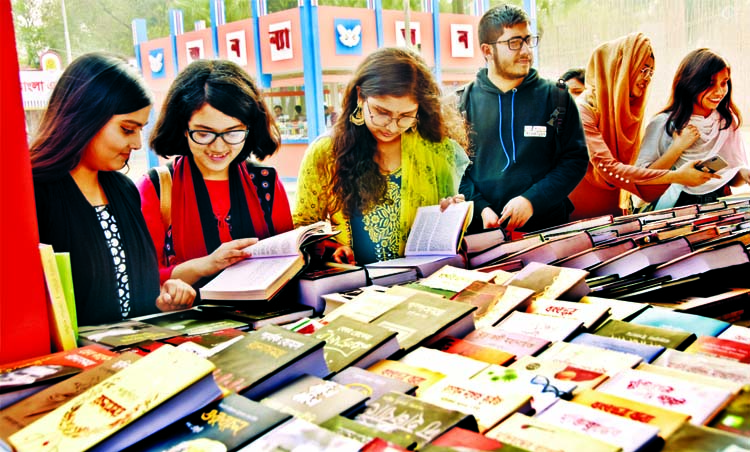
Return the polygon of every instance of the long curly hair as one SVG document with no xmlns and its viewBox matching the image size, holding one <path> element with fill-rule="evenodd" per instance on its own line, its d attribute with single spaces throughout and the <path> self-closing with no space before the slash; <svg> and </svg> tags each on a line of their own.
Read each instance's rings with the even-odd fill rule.
<svg viewBox="0 0 750 452">
<path fill-rule="evenodd" d="M 418 105 L 416 132 L 428 141 L 439 142 L 447 138 L 453 139 L 466 148 L 467 136 L 463 120 L 454 105 L 441 101 L 441 90 L 429 68 L 418 54 L 406 48 L 382 48 L 368 55 L 356 70 L 346 89 L 342 103 L 342 111 L 333 128 L 332 135 L 334 161 L 331 175 L 334 210 L 342 210 L 347 218 L 357 212 L 365 212 L 387 196 L 387 176 L 383 174 L 375 160 L 377 142 L 366 125 L 357 126 L 350 121 L 350 115 L 356 110 L 359 100 L 373 96 L 412 97 Z"/>
</svg>

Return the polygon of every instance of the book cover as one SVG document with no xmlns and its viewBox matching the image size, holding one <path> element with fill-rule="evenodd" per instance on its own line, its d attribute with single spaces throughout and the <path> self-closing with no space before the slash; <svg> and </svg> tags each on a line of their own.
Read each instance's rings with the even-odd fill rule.
<svg viewBox="0 0 750 452">
<path fill-rule="evenodd" d="M 242 323 L 245 327 L 236 326 L 232 328 L 251 329 L 256 330 L 268 325 L 278 325 L 290 323 L 306 317 L 312 316 L 314 312 L 312 308 L 303 304 L 294 302 L 274 302 L 248 304 L 243 306 L 225 305 L 202 305 L 197 308 L 204 313 L 207 317 L 215 319 L 219 322 L 223 320 Z"/>
<path fill-rule="evenodd" d="M 535 298 L 545 298 L 575 301 L 588 294 L 590 290 L 586 284 L 585 279 L 588 274 L 586 270 L 553 266 L 535 262 L 531 262 L 504 284 L 531 289 L 536 293 Z"/>
<path fill-rule="evenodd" d="M 84 326 L 79 328 L 79 337 L 82 343 L 87 344 L 96 344 L 115 349 L 117 348 L 131 346 L 142 342 L 166 339 L 182 334 L 171 329 L 156 326 L 142 321 L 132 320 L 125 321 L 107 324 L 91 326 Z"/>
<path fill-rule="evenodd" d="M 383 375 L 367 370 L 355 367 L 349 367 L 334 375 L 331 380 L 360 392 L 370 400 L 374 400 L 389 392 L 398 392 L 408 394 L 414 394 L 417 388 L 417 384 L 412 383 Z"/>
<path fill-rule="evenodd" d="M 502 228 L 493 228 L 470 234 L 466 234 L 463 239 L 463 248 L 467 254 L 475 254 L 485 250 L 505 241 L 506 237 L 505 233 Z"/>
<path fill-rule="evenodd" d="M 406 295 L 398 295 L 376 291 L 364 290 L 358 295 L 329 313 L 322 320 L 329 323 L 341 316 L 345 316 L 364 323 L 369 323 L 376 318 L 383 314 L 409 297 Z"/>
<path fill-rule="evenodd" d="M 717 336 L 718 338 L 731 340 L 744 343 L 746 344 L 750 344 L 750 328 L 738 325 L 730 325 L 729 327 Z"/>
<path fill-rule="evenodd" d="M 679 350 L 683 350 L 696 339 L 695 334 L 689 332 L 632 323 L 611 319 L 594 332 L 594 334 L 607 337 L 612 337 L 645 344 L 659 346 Z"/>
<path fill-rule="evenodd" d="M 746 364 L 750 364 L 750 344 L 746 344 L 741 342 L 709 336 L 699 336 L 690 346 L 685 349 L 685 352 L 691 353 L 708 355 L 740 362 Z"/>
<path fill-rule="evenodd" d="M 697 425 L 702 425 L 709 421 L 728 403 L 732 396 L 731 392 L 723 389 L 644 371 L 628 369 L 623 371 L 612 377 L 600 385 L 596 390 L 685 414 L 691 416 L 690 422 Z"/>
<path fill-rule="evenodd" d="M 573 221 L 560 225 L 526 233 L 523 235 L 526 236 L 540 234 L 544 236 L 553 236 L 573 232 L 577 232 L 599 227 L 604 227 L 613 223 L 613 215 L 604 215 L 595 217 Z"/>
<path fill-rule="evenodd" d="M 609 316 L 609 308 L 605 306 L 588 304 L 543 298 L 535 298 L 526 310 L 527 313 L 544 315 L 581 321 L 585 329 L 589 330 L 593 329 L 604 321 Z"/>
<path fill-rule="evenodd" d="M 610 310 L 609 319 L 628 321 L 640 314 L 644 310 L 648 309 L 650 305 L 642 303 L 637 303 L 621 300 L 591 296 L 586 296 L 580 299 L 580 303 L 600 305 L 607 306 Z"/>
<path fill-rule="evenodd" d="M 361 410 L 367 398 L 360 392 L 333 381 L 323 379 L 309 375 L 305 375 L 285 386 L 273 392 L 261 400 L 260 403 L 274 409 L 318 425 L 337 415 L 348 416 Z"/>
<path fill-rule="evenodd" d="M 214 375 L 217 383 L 226 389 L 235 391 L 255 400 L 305 374 L 323 377 L 329 374 L 323 351 L 324 342 L 315 338 L 292 332 L 275 325 L 269 325 L 251 333 L 209 359 L 217 366 Z"/>
<path fill-rule="evenodd" d="M 534 372 L 518 368 L 511 368 L 492 365 L 470 378 L 476 381 L 495 386 L 506 394 L 520 394 L 532 396 L 531 406 L 535 414 L 540 414 L 560 399 L 569 400 L 573 397 L 573 393 L 577 387 L 577 383 L 547 377 Z"/>
<path fill-rule="evenodd" d="M 474 313 L 474 322 L 477 329 L 494 326 L 511 312 L 525 307 L 534 295 L 534 291 L 526 288 L 496 284 L 480 281 L 476 281 L 455 295 L 452 300 L 469 304 L 478 308 Z"/>
<path fill-rule="evenodd" d="M 558 260 L 553 262 L 554 265 L 569 268 L 586 269 L 619 255 L 627 251 L 636 247 L 635 241 L 630 238 L 608 242 L 576 253 L 570 254 Z"/>
<path fill-rule="evenodd" d="M 672 310 L 655 307 L 643 312 L 630 321 L 633 324 L 650 326 L 660 328 L 664 328 L 690 332 L 698 336 L 716 336 L 729 327 L 729 323 L 722 321 L 697 315 L 672 311 Z"/>
<path fill-rule="evenodd" d="M 194 308 L 180 311 L 160 313 L 146 318 L 142 318 L 141 321 L 155 326 L 172 330 L 182 335 L 199 335 L 218 331 L 230 328 L 247 328 L 247 323 L 231 319 L 216 319 L 201 309 Z"/>
<path fill-rule="evenodd" d="M 39 249 L 45 281 L 50 325 L 50 332 L 52 337 L 54 348 L 58 351 L 71 350 L 77 347 L 75 332 L 75 328 L 73 325 L 63 284 L 52 245 L 44 244 L 39 244 Z"/>
<path fill-rule="evenodd" d="M 525 266 L 533 262 L 548 264 L 566 257 L 592 248 L 593 244 L 592 237 L 585 231 L 558 238 L 552 238 L 543 242 L 507 256 L 502 259 L 507 260 L 521 260 Z"/>
<path fill-rule="evenodd" d="M 498 349 L 485 346 L 454 337 L 446 336 L 431 345 L 431 348 L 445 352 L 463 356 L 489 364 L 503 365 L 513 360 L 515 355 Z"/>
<path fill-rule="evenodd" d="M 75 300 L 75 293 L 73 283 L 70 255 L 68 252 L 55 252 L 56 261 L 64 294 L 74 336 L 77 340 L 78 334 L 78 329 L 77 314 Z"/>
<path fill-rule="evenodd" d="M 481 345 L 497 349 L 514 354 L 517 358 L 524 356 L 537 354 L 549 345 L 551 341 L 542 338 L 520 333 L 511 332 L 502 330 L 496 327 L 492 327 L 473 331 L 463 338 L 464 340 Z"/>
<path fill-rule="evenodd" d="M 659 429 L 659 436 L 664 439 L 668 438 L 685 423 L 690 419 L 689 415 L 658 407 L 651 404 L 647 404 L 605 393 L 594 390 L 585 390 L 574 397 L 571 401 L 575 403 L 618 416 L 630 420 L 650 425 Z"/>
<path fill-rule="evenodd" d="M 462 303 L 419 294 L 408 298 L 376 318 L 371 323 L 396 332 L 399 344 L 404 354 L 423 344 L 427 345 L 445 336 L 463 337 L 474 329 L 473 314 L 477 307 Z"/>
<path fill-rule="evenodd" d="M 280 451 L 297 452 L 355 451 L 359 451 L 365 443 L 336 433 L 317 425 L 299 418 L 294 418 L 279 426 L 242 448 L 242 452 L 276 452 Z"/>
<path fill-rule="evenodd" d="M 498 329 L 510 332 L 519 333 L 547 340 L 551 342 L 558 341 L 562 341 L 578 332 L 582 326 L 582 322 L 578 320 L 574 319 L 546 316 L 536 314 L 532 314 L 518 311 L 514 311 L 497 325 Z"/>
<path fill-rule="evenodd" d="M 636 452 L 641 450 L 656 449 L 655 445 L 660 444 L 658 435 L 660 430 L 655 426 L 632 421 L 610 413 L 579 404 L 565 401 L 560 401 L 536 417 L 541 421 L 560 426 L 621 447 L 624 452 Z"/>
<path fill-rule="evenodd" d="M 361 449 L 361 452 L 368 450 L 374 451 L 395 452 L 414 447 L 415 443 L 395 434 L 390 433 L 386 433 L 343 416 L 335 416 L 320 424 L 320 426 L 341 436 L 363 443 L 368 443 L 365 447 Z M 387 442 L 390 447 L 396 446 L 397 448 L 376 449 L 372 441 L 376 439 Z"/>
<path fill-rule="evenodd" d="M 399 361 L 387 360 L 383 360 L 366 369 L 370 372 L 407 383 L 412 386 L 416 386 L 415 394 L 418 396 L 430 386 L 446 376 L 443 374 L 429 369 L 413 366 Z"/>
<path fill-rule="evenodd" d="M 750 256 L 745 248 L 744 244 L 738 241 L 731 241 L 719 245 L 704 247 L 692 252 L 679 256 L 656 267 L 653 272 L 653 276 L 657 277 L 664 276 L 670 276 L 674 279 L 679 279 L 703 273 L 712 270 L 750 263 Z"/>
<path fill-rule="evenodd" d="M 397 393 L 388 393 L 379 399 L 372 401 L 366 410 L 355 417 L 356 421 L 388 433 L 394 433 L 402 437 L 406 442 L 415 442 L 417 450 L 451 428 L 457 426 L 476 431 L 477 425 L 473 416 L 453 410 L 443 408 L 408 395 Z"/>
<path fill-rule="evenodd" d="M 593 346 L 575 343 L 556 342 L 538 356 L 539 359 L 567 365 L 608 375 L 613 375 L 622 370 L 633 368 L 642 362 L 642 358 L 638 355 L 614 351 Z"/>
<path fill-rule="evenodd" d="M 0 412 L 0 437 L 7 439 L 11 435 L 52 411 L 86 390 L 138 360 L 140 356 L 133 353 L 123 353 L 106 361 L 84 370 L 80 373 L 43 389 L 23 399 L 22 403 L 17 403 L 3 408 Z"/>
<path fill-rule="evenodd" d="M 489 282 L 494 276 L 482 272 L 449 266 L 444 266 L 438 271 L 423 279 L 418 281 L 419 285 L 425 286 L 454 293 L 452 296 L 462 291 L 476 282 Z"/>
<path fill-rule="evenodd" d="M 426 446 L 420 451 L 431 452 L 464 451 L 484 451 L 507 452 L 521 452 L 524 450 L 487 437 L 479 433 L 458 427 L 454 427 L 443 434 Z"/>
<path fill-rule="evenodd" d="M 746 385 L 742 390 L 709 424 L 708 426 L 721 430 L 746 437 L 750 442 L 750 385 Z"/>
<path fill-rule="evenodd" d="M 569 343 L 585 345 L 627 354 L 639 356 L 644 362 L 649 363 L 665 350 L 665 347 L 640 343 L 612 337 L 608 337 L 587 333 L 581 333 L 570 341 Z"/>
<path fill-rule="evenodd" d="M 691 354 L 674 350 L 666 350 L 652 363 L 655 365 L 683 371 L 695 374 L 715 377 L 740 384 L 750 384 L 750 365 L 706 355 L 699 355 Z"/>
<path fill-rule="evenodd" d="M 433 264 L 437 261 L 442 260 L 442 257 L 432 257 L 422 258 L 417 257 L 394 262 L 389 261 L 389 265 L 403 264 L 405 266 L 397 267 L 364 266 L 367 276 L 368 284 L 384 286 L 390 286 L 415 281 L 420 277 L 417 266 L 424 264 L 425 265 Z"/>
<path fill-rule="evenodd" d="M 632 249 L 599 264 L 589 268 L 589 270 L 592 276 L 602 276 L 612 274 L 618 274 L 621 278 L 645 271 L 658 265 L 692 252 L 689 241 L 683 237 L 677 237 L 675 238 Z"/>
<path fill-rule="evenodd" d="M 10 436 L 10 441 L 18 451 L 47 451 L 120 450 L 172 423 L 183 416 L 200 408 L 219 396 L 220 392 L 210 375 L 213 365 L 209 362 L 190 353 L 165 345 L 79 395 L 40 419 Z"/>
<path fill-rule="evenodd" d="M 355 289 L 367 285 L 367 274 L 364 267 L 328 262 L 319 267 L 306 269 L 298 278 L 299 290 L 299 303 L 312 308 L 316 314 L 321 315 L 326 309 L 326 302 L 322 295 L 337 292 L 342 292 Z"/>
<path fill-rule="evenodd" d="M 520 413 L 516 413 L 485 434 L 488 437 L 533 452 L 622 452 L 620 447 L 561 426 L 542 421 L 535 417 L 530 417 Z"/>
<path fill-rule="evenodd" d="M 424 368 L 447 376 L 468 378 L 487 367 L 487 363 L 460 355 L 454 354 L 435 349 L 423 347 L 419 347 L 402 357 L 399 361 L 408 365 L 420 368 Z"/>
<path fill-rule="evenodd" d="M 533 412 L 531 405 L 531 394 L 516 394 L 504 392 L 501 387 L 478 380 L 456 377 L 446 377 L 430 387 L 422 395 L 420 399 L 441 407 L 473 415 L 477 422 L 479 433 L 484 433 L 515 412 L 520 412 L 528 414 Z"/>
<path fill-rule="evenodd" d="M 312 334 L 312 337 L 325 341 L 324 351 L 326 362 L 331 373 L 336 373 L 347 367 L 352 366 L 366 368 L 378 361 L 385 359 L 399 351 L 399 345 L 396 339 L 396 332 L 371 324 L 361 322 L 342 316 L 333 320 Z"/>
<path fill-rule="evenodd" d="M 294 277 L 303 270 L 306 263 L 306 256 L 303 250 L 308 245 L 335 235 L 329 223 L 319 222 L 266 238 L 244 249 L 252 254 L 251 258 L 245 259 L 226 268 L 200 289 L 201 300 L 269 300 L 276 294 Z"/>
<path fill-rule="evenodd" d="M 543 376 L 550 379 L 573 382 L 577 386 L 574 393 L 586 389 L 593 389 L 607 379 L 607 375 L 602 372 L 594 370 L 590 370 L 560 362 L 556 362 L 542 359 L 537 357 L 525 356 L 510 365 L 510 368 L 523 370 Z"/>
<path fill-rule="evenodd" d="M 642 363 L 634 369 L 638 370 L 648 372 L 682 380 L 686 380 L 695 383 L 727 390 L 734 395 L 739 394 L 742 389 L 743 385 L 740 383 L 711 376 L 697 374 L 678 369 L 671 368 L 657 365 Z"/>
<path fill-rule="evenodd" d="M 210 404 L 181 420 L 127 449 L 131 452 L 137 451 L 150 452 L 181 450 L 187 451 L 198 450 L 235 450 L 252 441 L 291 418 L 291 415 L 283 413 L 236 394 L 231 394 Z"/>
<path fill-rule="evenodd" d="M 200 349 L 204 351 L 206 357 L 210 356 L 220 351 L 245 337 L 248 333 L 242 331 L 234 328 L 230 328 L 214 332 L 190 336 L 179 336 L 163 340 L 163 342 L 180 347 L 184 343 L 190 342 L 194 344 Z"/>
<path fill-rule="evenodd" d="M 750 450 L 750 439 L 746 438 L 727 432 L 708 427 L 698 426 L 689 423 L 684 425 L 667 440 L 662 450 L 664 452 L 741 452 L 745 450 Z"/>
<path fill-rule="evenodd" d="M 542 236 L 537 234 L 532 236 L 516 240 L 503 242 L 496 245 L 476 254 L 469 256 L 467 267 L 474 269 L 493 263 L 512 254 L 543 242 Z"/>
</svg>

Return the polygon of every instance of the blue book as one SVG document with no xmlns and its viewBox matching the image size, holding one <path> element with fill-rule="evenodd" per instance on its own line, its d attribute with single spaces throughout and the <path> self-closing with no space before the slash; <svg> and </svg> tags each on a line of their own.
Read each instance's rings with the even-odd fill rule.
<svg viewBox="0 0 750 452">
<path fill-rule="evenodd" d="M 730 323 L 711 318 L 705 317 L 699 315 L 679 312 L 664 308 L 654 307 L 643 312 L 633 319 L 630 323 L 678 330 L 691 332 L 698 336 L 711 336 L 715 337 L 729 327 Z"/>
<path fill-rule="evenodd" d="M 581 333 L 569 342 L 574 343 L 588 345 L 619 352 L 633 354 L 640 356 L 645 363 L 650 363 L 664 351 L 665 347 L 661 346 L 645 344 L 612 337 L 608 337 L 587 333 Z"/>
</svg>

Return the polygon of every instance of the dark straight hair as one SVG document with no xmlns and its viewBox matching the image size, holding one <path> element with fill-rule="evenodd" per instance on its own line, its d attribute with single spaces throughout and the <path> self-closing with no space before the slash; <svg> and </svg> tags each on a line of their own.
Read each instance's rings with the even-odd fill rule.
<svg viewBox="0 0 750 452">
<path fill-rule="evenodd" d="M 700 48 L 688 53 L 679 65 L 673 82 L 672 93 L 667 106 L 662 112 L 668 112 L 669 114 L 665 128 L 669 136 L 676 130 L 682 130 L 688 123 L 693 112 L 694 103 L 700 103 L 699 95 L 712 85 L 713 77 L 725 68 L 729 70 L 728 91 L 716 109 L 724 121 L 721 129 L 725 129 L 734 124 L 737 129 L 741 124 L 741 114 L 732 99 L 731 69 L 726 61 L 716 53 L 706 48 Z"/>
<path fill-rule="evenodd" d="M 489 44 L 497 40 L 504 32 L 505 28 L 510 28 L 520 24 L 530 24 L 530 18 L 524 9 L 516 5 L 504 4 L 492 8 L 485 12 L 481 18 L 478 27 L 478 39 L 480 44 Z"/>
<path fill-rule="evenodd" d="M 69 172 L 77 166 L 87 145 L 114 115 L 133 113 L 152 104 L 152 98 L 136 69 L 117 56 L 104 53 L 89 53 L 78 57 L 65 69 L 52 92 L 47 109 L 40 124 L 39 131 L 30 147 L 32 170 L 35 178 L 54 178 Z"/>
<path fill-rule="evenodd" d="M 274 119 L 274 115 L 270 114 L 262 95 L 250 75 L 234 62 L 223 60 L 199 60 L 192 63 L 179 73 L 170 88 L 150 140 L 151 147 L 159 156 L 191 155 L 187 135 L 188 123 L 195 112 L 207 104 L 223 113 L 240 121 L 250 130 L 242 150 L 235 159 L 235 163 L 243 161 L 251 154 L 260 160 L 272 155 L 276 152 L 280 144 L 280 135 Z"/>
</svg>

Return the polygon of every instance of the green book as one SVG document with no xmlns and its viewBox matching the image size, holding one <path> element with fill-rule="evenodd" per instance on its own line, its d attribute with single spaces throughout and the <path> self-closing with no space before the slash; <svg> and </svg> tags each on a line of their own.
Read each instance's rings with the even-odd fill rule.
<svg viewBox="0 0 750 452">
<path fill-rule="evenodd" d="M 312 337 L 325 341 L 324 352 L 329 371 L 335 373 L 351 366 L 366 368 L 378 361 L 385 359 L 399 351 L 399 344 L 396 338 L 397 333 L 383 327 L 358 321 L 345 316 L 341 316 L 333 320 L 325 326 L 313 333 Z"/>
<path fill-rule="evenodd" d="M 74 337 L 78 340 L 78 332 L 77 315 L 71 265 L 70 256 L 68 252 L 54 252 L 61 281 L 63 287 L 63 291 L 71 322 L 73 329 Z"/>
<path fill-rule="evenodd" d="M 712 428 L 685 423 L 681 428 L 668 438 L 662 450 L 665 452 L 727 452 L 734 451 L 738 452 L 750 449 L 750 438 L 748 438 Z"/>
<path fill-rule="evenodd" d="M 696 339 L 695 334 L 686 331 L 682 331 L 644 325 L 639 325 L 628 322 L 610 319 L 593 333 L 600 336 L 617 338 L 645 344 L 662 346 L 668 348 L 679 350 L 683 350 Z"/>
</svg>

